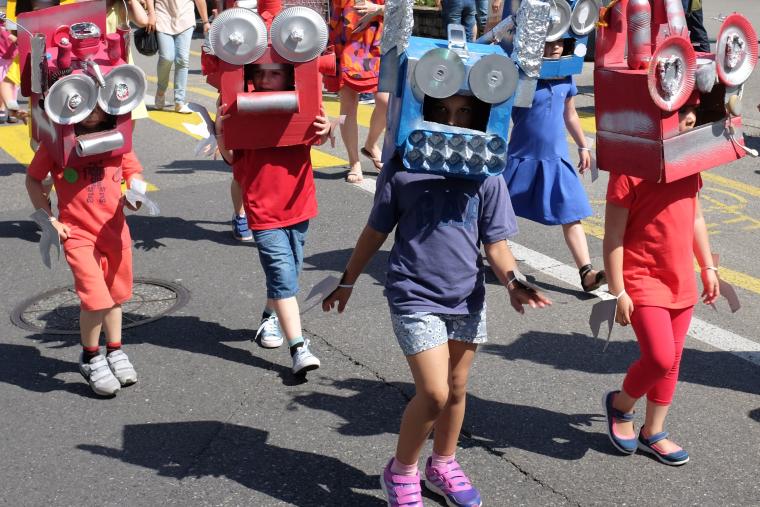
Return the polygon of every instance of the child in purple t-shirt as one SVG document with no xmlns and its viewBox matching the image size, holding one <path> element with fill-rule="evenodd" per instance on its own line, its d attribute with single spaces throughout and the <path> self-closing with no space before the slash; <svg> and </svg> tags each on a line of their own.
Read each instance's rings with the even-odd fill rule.
<svg viewBox="0 0 760 507">
<path fill-rule="evenodd" d="M 478 344 L 486 342 L 486 322 L 484 272 L 480 248 L 481 242 L 493 271 L 507 288 L 512 307 L 521 314 L 525 303 L 535 308 L 551 304 L 544 296 L 522 285 L 514 276 L 516 263 L 506 240 L 518 230 L 504 178 L 492 177 L 478 181 L 405 171 L 399 159 L 395 158 L 385 165 L 378 179 L 373 209 L 344 272 L 339 287 L 323 301 L 323 310 L 328 311 L 337 303 L 339 312 L 343 311 L 350 297 L 353 284 L 368 262 L 395 227 L 395 242 L 390 255 L 385 290 L 389 304 L 393 328 L 414 378 L 417 393 L 407 406 L 402 419 L 395 457 L 388 464 L 380 481 L 391 505 L 423 506 L 417 463 L 422 447 L 431 431 L 435 430 L 432 456 L 427 461 L 425 469 L 426 484 L 431 490 L 447 497 L 450 505 L 481 505 L 479 492 L 462 471 L 454 456 L 464 416 L 467 377 Z M 473 122 L 473 96 L 455 95 L 434 103 L 427 120 L 468 129 Z"/>
</svg>

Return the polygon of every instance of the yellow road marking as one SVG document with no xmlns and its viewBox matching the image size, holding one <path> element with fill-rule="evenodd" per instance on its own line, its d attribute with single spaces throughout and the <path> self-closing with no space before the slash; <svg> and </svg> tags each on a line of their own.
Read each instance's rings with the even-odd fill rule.
<svg viewBox="0 0 760 507">
<path fill-rule="evenodd" d="M 744 193 L 753 197 L 760 197 L 760 188 L 749 184 L 744 183 L 718 175 L 709 171 L 701 172 L 702 180 L 712 183 Z"/>
<path fill-rule="evenodd" d="M 19 163 L 25 166 L 29 165 L 33 157 L 34 153 L 29 144 L 29 128 L 25 125 L 20 124 L 12 126 L 4 126 L 0 131 L 2 133 L 0 147 L 11 157 Z"/>
<path fill-rule="evenodd" d="M 212 88 L 204 88 L 192 86 L 187 86 L 186 90 L 203 96 L 215 99 L 220 95 Z M 152 83 L 157 83 L 157 76 L 147 75 L 146 80 Z M 169 87 L 173 89 L 173 86 L 170 82 Z"/>
</svg>

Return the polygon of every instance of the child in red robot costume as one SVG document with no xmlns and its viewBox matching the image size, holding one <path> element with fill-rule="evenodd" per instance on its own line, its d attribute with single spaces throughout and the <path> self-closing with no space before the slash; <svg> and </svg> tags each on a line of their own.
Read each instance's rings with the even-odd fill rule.
<svg viewBox="0 0 760 507">
<path fill-rule="evenodd" d="M 331 133 L 333 126 L 324 115 L 321 103 L 322 72 L 334 72 L 334 55 L 320 56 L 326 49 L 327 25 L 314 10 L 303 7 L 292 7 L 283 11 L 279 0 L 258 2 L 258 12 L 240 7 L 225 10 L 215 19 L 209 32 L 209 42 L 203 57 L 203 66 L 209 82 L 220 90 L 215 128 L 219 150 L 225 160 L 233 166 L 233 176 L 241 187 L 248 225 L 252 231 L 266 279 L 267 299 L 261 322 L 254 338 L 264 348 L 277 348 L 286 338 L 291 353 L 293 374 L 303 374 L 320 366 L 320 361 L 310 350 L 309 341 L 304 339 L 296 297 L 308 223 L 318 212 L 310 155 L 310 146 L 323 142 Z"/>
<path fill-rule="evenodd" d="M 664 425 L 674 394 L 684 342 L 699 295 L 693 269 L 694 257 L 698 261 L 703 288 L 701 300 L 710 305 L 720 296 L 719 282 L 698 197 L 702 182 L 699 172 L 742 157 L 748 151 L 737 136 L 741 126 L 738 103 L 743 85 L 757 62 L 757 36 L 749 23 L 740 15 L 729 16 L 720 32 L 716 53 L 695 53 L 689 41 L 681 0 L 623 0 L 603 9 L 597 43 L 595 76 L 598 167 L 610 171 L 605 221 L 604 258 L 610 293 L 617 297 L 616 321 L 623 326 L 631 324 L 638 340 L 641 355 L 628 370 L 620 390 L 607 392 L 603 398 L 608 435 L 616 450 L 628 455 L 640 450 L 673 467 L 688 462 L 689 454 L 670 439 Z M 635 402 L 647 396 L 645 421 L 637 436 L 633 426 Z M 627 40 L 628 58 L 623 57 Z"/>
<path fill-rule="evenodd" d="M 17 22 L 27 30 L 20 31 L 19 39 L 22 67 L 22 90 L 31 95 L 32 131 L 39 148 L 27 170 L 26 187 L 44 233 L 52 225 L 53 242 L 61 242 L 74 278 L 76 292 L 81 301 L 80 324 L 82 351 L 79 370 L 97 395 L 112 396 L 122 387 L 137 382 L 137 375 L 128 357 L 121 349 L 122 304 L 131 298 L 132 282 L 131 238 L 123 210 L 125 204 L 135 211 L 140 205 L 133 195 L 144 195 L 145 187 L 141 174 L 142 168 L 132 151 L 130 113 L 141 101 L 146 85 L 145 76 L 139 68 L 127 64 L 127 42 L 123 34 L 105 35 L 105 10 L 102 1 L 61 6 L 22 15 Z M 49 172 L 53 177 L 60 215 L 54 217 L 42 181 Z M 106 355 L 101 354 L 99 344 L 101 328 L 106 334 Z M 128 197 L 122 194 L 121 181 L 126 180 Z"/>
</svg>

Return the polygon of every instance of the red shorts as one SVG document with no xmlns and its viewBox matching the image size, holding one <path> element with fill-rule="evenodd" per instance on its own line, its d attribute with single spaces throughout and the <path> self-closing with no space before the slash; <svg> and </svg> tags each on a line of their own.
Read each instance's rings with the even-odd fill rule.
<svg viewBox="0 0 760 507">
<path fill-rule="evenodd" d="M 80 297 L 82 310 L 93 311 L 111 308 L 130 299 L 132 295 L 132 258 L 131 247 L 115 251 L 103 252 L 92 246 L 87 245 L 65 250 L 65 255 L 74 277 L 76 294 Z"/>
</svg>

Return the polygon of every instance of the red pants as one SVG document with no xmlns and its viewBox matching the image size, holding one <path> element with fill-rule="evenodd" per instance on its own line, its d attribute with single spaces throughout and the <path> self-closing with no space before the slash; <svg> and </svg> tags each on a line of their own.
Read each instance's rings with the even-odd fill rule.
<svg viewBox="0 0 760 507">
<path fill-rule="evenodd" d="M 637 399 L 646 395 L 648 400 L 659 405 L 670 405 L 675 390 L 683 347 L 693 311 L 693 307 L 681 309 L 673 309 L 651 306 L 636 306 L 631 317 L 631 323 L 636 335 L 640 349 L 640 358 L 631 365 L 623 383 L 623 390 L 632 397 Z"/>
</svg>

